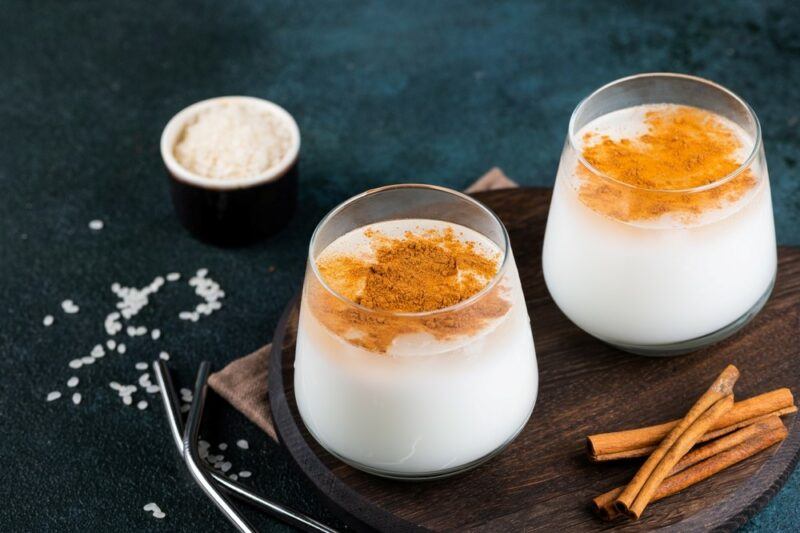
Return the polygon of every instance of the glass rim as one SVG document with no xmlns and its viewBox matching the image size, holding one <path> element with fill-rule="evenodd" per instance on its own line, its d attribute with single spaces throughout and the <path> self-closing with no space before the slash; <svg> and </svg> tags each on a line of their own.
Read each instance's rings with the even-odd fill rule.
<svg viewBox="0 0 800 533">
<path fill-rule="evenodd" d="M 328 292 L 341 301 L 357 309 L 367 313 L 409 318 L 430 316 L 459 310 L 470 305 L 490 292 L 504 276 L 507 268 L 510 246 L 510 241 L 507 229 L 496 213 L 480 201 L 466 194 L 446 187 L 417 183 L 405 183 L 389 185 L 373 188 L 351 197 L 336 206 L 323 217 L 317 225 L 311 237 L 308 248 L 308 260 L 317 282 Z M 404 312 L 373 309 L 357 303 L 341 294 L 328 285 L 320 273 L 315 259 L 313 255 L 313 248 L 320 231 L 335 215 L 339 214 L 342 210 L 356 202 L 377 194 L 399 189 L 412 189 L 431 190 L 446 193 L 471 203 L 488 215 L 498 224 L 502 231 L 503 241 L 502 248 L 503 256 L 498 270 L 484 288 L 468 298 L 455 304 L 435 310 L 416 312 Z"/>
<path fill-rule="evenodd" d="M 729 89 L 710 80 L 696 76 L 684 74 L 667 72 L 652 72 L 633 75 L 614 80 L 600 87 L 581 100 L 572 112 L 569 122 L 567 139 L 571 150 L 575 153 L 579 163 L 595 175 L 624 187 L 640 191 L 681 194 L 702 192 L 716 188 L 730 181 L 750 167 L 759 154 L 763 143 L 761 125 L 755 112 L 745 100 Z M 645 78 L 660 78 L 658 77 L 683 79 L 708 86 L 729 96 L 742 106 L 755 125 L 755 136 L 752 148 L 748 156 L 736 169 L 719 179 L 707 184 L 691 188 L 677 189 L 665 189 L 642 187 L 623 182 L 599 170 L 586 160 L 581 152 L 577 147 L 575 141 L 575 125 L 578 114 L 583 110 L 587 103 L 602 92 L 613 87 L 633 80 Z"/>
</svg>

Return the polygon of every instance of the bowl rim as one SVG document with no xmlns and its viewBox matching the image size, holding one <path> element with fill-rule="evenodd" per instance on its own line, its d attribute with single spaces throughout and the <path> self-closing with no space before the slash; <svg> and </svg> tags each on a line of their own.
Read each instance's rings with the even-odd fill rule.
<svg viewBox="0 0 800 533">
<path fill-rule="evenodd" d="M 173 178 L 184 183 L 207 189 L 222 190 L 231 190 L 248 188 L 277 180 L 287 173 L 296 162 L 299 154 L 301 139 L 298 125 L 292 115 L 282 107 L 268 100 L 252 96 L 232 95 L 212 98 L 196 102 L 183 109 L 173 116 L 165 126 L 160 139 L 160 152 L 165 165 Z M 288 126 L 291 142 L 290 147 L 278 163 L 261 174 L 244 178 L 224 179 L 206 177 L 193 172 L 179 163 L 174 156 L 174 147 L 181 131 L 187 122 L 201 111 L 226 103 L 241 103 L 269 111 L 281 119 Z"/>
</svg>

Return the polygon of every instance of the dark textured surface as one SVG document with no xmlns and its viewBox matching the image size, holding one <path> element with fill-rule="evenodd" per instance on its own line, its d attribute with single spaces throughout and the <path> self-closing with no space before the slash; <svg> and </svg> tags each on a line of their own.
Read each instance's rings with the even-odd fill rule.
<svg viewBox="0 0 800 533">
<path fill-rule="evenodd" d="M 5 501 L 0 512 L 0 529 L 47 531 L 106 530 L 224 530 L 227 526 L 179 466 L 157 404 L 142 412 L 123 406 L 106 385 L 111 380 L 135 382 L 134 363 L 167 348 L 184 384 L 203 357 L 220 365 L 267 342 L 279 313 L 301 277 L 307 241 L 315 223 L 333 204 L 372 185 L 417 180 L 462 188 L 494 164 L 525 185 L 551 185 L 572 108 L 590 90 L 617 77 L 641 71 L 668 70 L 704 75 L 731 87 L 751 103 L 761 119 L 772 180 L 779 242 L 800 245 L 800 109 L 800 8 L 796 2 L 653 3 L 527 2 L 302 3 L 250 1 L 202 3 L 4 2 L 0 19 L 0 184 L 0 354 L 0 419 Z M 200 244 L 183 231 L 173 214 L 158 151 L 158 138 L 165 122 L 182 107 L 202 98 L 238 92 L 273 99 L 295 115 L 302 131 L 300 213 L 281 234 L 255 247 L 227 251 Z M 225 308 L 195 325 L 177 321 L 176 313 L 195 300 L 185 284 L 161 293 L 136 321 L 165 331 L 161 341 L 130 340 L 128 355 L 109 357 L 74 373 L 65 364 L 105 338 L 101 321 L 116 301 L 107 287 L 113 282 L 142 285 L 172 269 L 187 273 L 206 266 L 227 292 Z M 212 441 L 248 438 L 252 450 L 230 453 L 236 467 L 254 470 L 252 483 L 266 493 L 327 520 L 332 520 L 281 450 L 229 408 L 212 404 L 206 432 Z M 746 527 L 751 531 L 796 530 L 800 520 L 800 475 L 794 474 L 783 491 Z M 81 378 L 82 405 L 74 407 L 67 397 L 45 404 L 44 396 L 74 374 Z M 146 502 L 158 501 L 168 518 L 157 522 L 141 509 Z M 81 305 L 80 314 L 66 317 L 57 307 L 67 297 Z M 86 226 L 93 217 L 105 220 L 107 228 L 94 235 Z M 56 325 L 46 330 L 40 323 L 47 312 L 56 315 Z M 282 528 L 269 519 L 253 516 L 263 529 Z"/>
</svg>

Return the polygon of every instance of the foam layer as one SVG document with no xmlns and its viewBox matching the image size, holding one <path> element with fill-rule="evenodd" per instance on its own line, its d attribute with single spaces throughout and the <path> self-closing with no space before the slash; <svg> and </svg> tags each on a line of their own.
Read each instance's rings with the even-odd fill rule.
<svg viewBox="0 0 800 533">
<path fill-rule="evenodd" d="M 632 107 L 611 112 L 592 121 L 581 129 L 574 140 L 587 165 L 577 159 L 569 165 L 573 173 L 572 180 L 582 202 L 598 213 L 626 222 L 651 226 L 699 225 L 738 208 L 756 192 L 760 183 L 758 169 L 748 168 L 734 176 L 751 153 L 755 142 L 740 126 L 720 115 L 693 107 L 667 104 Z"/>
</svg>

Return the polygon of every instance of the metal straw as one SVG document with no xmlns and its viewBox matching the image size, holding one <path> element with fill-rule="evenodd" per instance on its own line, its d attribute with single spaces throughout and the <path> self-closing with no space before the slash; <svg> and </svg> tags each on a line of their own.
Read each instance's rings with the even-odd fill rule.
<svg viewBox="0 0 800 533">
<path fill-rule="evenodd" d="M 211 476 L 202 468 L 197 445 L 197 441 L 207 389 L 206 383 L 210 368 L 210 364 L 204 361 L 200 365 L 195 384 L 194 397 L 190 407 L 183 436 L 183 457 L 191 475 L 212 501 L 226 516 L 233 525 L 242 533 L 256 533 L 254 529 L 232 504 L 226 496 L 221 493 L 211 481 Z"/>
<path fill-rule="evenodd" d="M 201 466 L 202 470 L 224 489 L 228 493 L 267 512 L 272 516 L 303 531 L 327 533 L 337 533 L 335 530 L 299 512 L 269 500 L 242 485 L 207 467 Z M 180 454 L 185 457 L 184 433 L 178 398 L 167 365 L 162 361 L 155 361 L 153 365 L 154 371 L 160 389 L 172 437 Z M 199 387 L 196 386 L 193 403 L 200 401 L 200 410 L 205 399 L 205 394 L 199 394 Z M 207 377 L 207 370 L 202 381 L 204 390 Z M 200 385 L 201 373 L 198 373 L 198 385 Z M 196 434 L 191 441 L 197 443 Z"/>
</svg>

